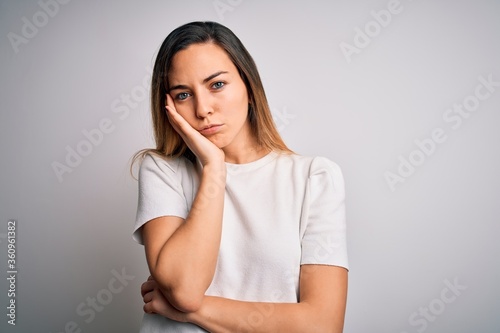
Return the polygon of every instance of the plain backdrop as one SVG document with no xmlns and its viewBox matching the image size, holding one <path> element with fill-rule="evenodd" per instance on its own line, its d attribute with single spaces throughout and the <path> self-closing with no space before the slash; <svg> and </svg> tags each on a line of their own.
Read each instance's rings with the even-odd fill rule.
<svg viewBox="0 0 500 333">
<path fill-rule="evenodd" d="M 154 146 L 148 103 L 149 72 L 160 44 L 171 30 L 192 20 L 210 20 L 225 24 L 241 38 L 258 65 L 277 126 L 288 145 L 299 154 L 327 156 L 341 166 L 346 180 L 350 281 L 345 333 L 462 333 L 492 333 L 500 331 L 500 264 L 499 257 L 500 169 L 500 64 L 500 1 L 467 1 L 402 0 L 398 1 L 275 1 L 253 0 L 121 1 L 0 1 L 0 250 L 0 332 L 138 332 L 142 315 L 140 284 L 149 276 L 142 247 L 131 240 L 137 202 L 137 183 L 129 174 L 130 157 L 140 149 Z M 17 220 L 16 326 L 8 325 L 7 221 Z"/>
</svg>

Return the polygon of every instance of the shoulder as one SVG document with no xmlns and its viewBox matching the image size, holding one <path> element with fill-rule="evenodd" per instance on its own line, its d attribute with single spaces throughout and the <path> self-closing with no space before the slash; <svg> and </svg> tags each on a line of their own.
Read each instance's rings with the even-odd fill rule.
<svg viewBox="0 0 500 333">
<path fill-rule="evenodd" d="M 146 181 L 149 179 L 157 179 L 159 178 L 165 181 L 177 179 L 179 181 L 186 177 L 192 176 L 195 172 L 194 165 L 184 157 L 179 157 L 173 158 L 151 153 L 147 153 L 142 159 L 139 170 L 139 180 Z"/>
<path fill-rule="evenodd" d="M 324 174 L 328 174 L 335 178 L 342 178 L 342 171 L 339 165 L 335 162 L 325 157 L 317 156 L 312 159 L 310 173 L 311 176 Z"/>
<path fill-rule="evenodd" d="M 183 157 L 177 157 L 173 158 L 159 155 L 152 153 L 147 153 L 142 159 L 140 167 L 140 171 L 153 171 L 155 170 L 170 173 L 177 173 L 181 172 L 185 169 L 192 167 L 192 163 Z"/>
</svg>

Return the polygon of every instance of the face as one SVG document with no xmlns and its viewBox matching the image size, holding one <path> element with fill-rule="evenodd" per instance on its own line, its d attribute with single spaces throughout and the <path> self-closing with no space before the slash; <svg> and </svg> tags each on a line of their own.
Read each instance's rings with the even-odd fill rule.
<svg viewBox="0 0 500 333">
<path fill-rule="evenodd" d="M 169 93 L 173 99 L 177 111 L 189 124 L 221 149 L 244 146 L 250 142 L 252 137 L 249 123 L 247 119 L 249 98 L 246 87 L 235 66 L 225 51 L 217 45 L 210 43 L 194 44 L 179 52 L 173 57 L 168 79 L 170 89 Z"/>
</svg>

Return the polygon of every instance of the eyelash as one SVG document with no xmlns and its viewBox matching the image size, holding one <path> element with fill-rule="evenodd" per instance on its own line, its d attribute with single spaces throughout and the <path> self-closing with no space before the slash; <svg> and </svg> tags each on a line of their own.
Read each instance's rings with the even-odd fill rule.
<svg viewBox="0 0 500 333">
<path fill-rule="evenodd" d="M 211 85 L 212 88 L 217 90 L 222 89 L 225 85 L 226 83 L 222 81 L 218 81 Z M 177 100 L 183 101 L 189 97 L 190 96 L 186 96 L 183 98 L 180 96 L 186 95 L 190 95 L 189 93 L 183 92 L 176 95 L 176 97 Z M 215 86 L 218 85 L 217 87 Z"/>
<path fill-rule="evenodd" d="M 225 86 L 225 82 L 221 81 L 219 81 L 215 82 L 212 86 L 213 87 L 218 84 L 223 84 L 218 88 L 214 88 L 216 89 L 220 89 Z"/>
<path fill-rule="evenodd" d="M 184 97 L 186 98 L 181 98 L 181 95 L 189 95 L 188 93 L 182 92 L 184 93 L 180 93 L 176 95 L 176 99 L 181 101 L 185 100 L 188 96 Z"/>
</svg>

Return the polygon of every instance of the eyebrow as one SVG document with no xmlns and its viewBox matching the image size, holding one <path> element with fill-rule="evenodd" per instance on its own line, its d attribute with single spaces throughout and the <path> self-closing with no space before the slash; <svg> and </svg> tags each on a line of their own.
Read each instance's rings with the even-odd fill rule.
<svg viewBox="0 0 500 333">
<path fill-rule="evenodd" d="M 208 76 L 207 78 L 203 79 L 203 83 L 207 83 L 209 81 L 222 74 L 226 74 L 229 72 L 227 71 L 219 71 L 215 73 Z M 188 89 L 189 87 L 185 85 L 179 84 L 181 85 L 176 85 L 170 88 L 169 91 L 175 90 L 178 89 Z"/>
</svg>

